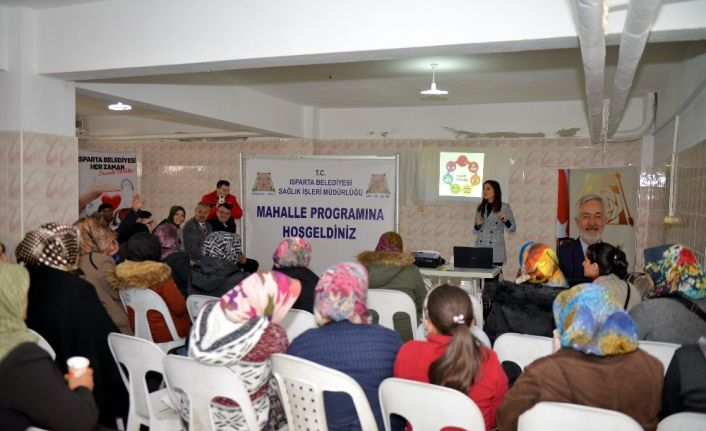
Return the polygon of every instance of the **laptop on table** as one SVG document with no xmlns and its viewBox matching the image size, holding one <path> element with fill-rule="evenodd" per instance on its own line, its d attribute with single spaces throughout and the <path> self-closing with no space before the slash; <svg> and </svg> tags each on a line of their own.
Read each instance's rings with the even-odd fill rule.
<svg viewBox="0 0 706 431">
<path fill-rule="evenodd" d="M 453 246 L 454 264 L 454 270 L 473 269 L 493 269 L 493 249 L 484 247 L 475 247 Z"/>
</svg>

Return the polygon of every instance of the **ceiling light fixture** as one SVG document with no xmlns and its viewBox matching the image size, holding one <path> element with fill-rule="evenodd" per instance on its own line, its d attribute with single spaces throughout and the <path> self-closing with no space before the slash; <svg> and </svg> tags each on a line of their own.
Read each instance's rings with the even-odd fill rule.
<svg viewBox="0 0 706 431">
<path fill-rule="evenodd" d="M 118 102 L 114 104 L 111 104 L 107 107 L 111 110 L 116 111 L 127 111 L 132 109 L 131 105 L 120 103 L 122 102 Z"/>
<path fill-rule="evenodd" d="M 422 95 L 447 95 L 449 91 L 443 90 L 441 90 L 437 89 L 437 86 L 435 80 L 435 71 L 438 66 L 438 64 L 431 64 L 432 72 L 432 80 L 430 88 L 426 90 L 420 91 L 421 96 Z"/>
</svg>

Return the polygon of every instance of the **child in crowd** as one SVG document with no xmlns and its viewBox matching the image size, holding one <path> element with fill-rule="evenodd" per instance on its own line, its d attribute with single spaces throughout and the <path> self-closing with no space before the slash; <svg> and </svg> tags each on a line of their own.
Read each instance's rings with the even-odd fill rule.
<svg viewBox="0 0 706 431">
<path fill-rule="evenodd" d="M 592 280 L 593 283 L 603 286 L 615 296 L 623 306 L 624 310 L 628 311 L 641 301 L 641 296 L 638 290 L 631 284 L 626 281 L 628 264 L 625 253 L 618 247 L 613 246 L 604 242 L 592 244 L 587 247 L 583 264 L 584 270 L 584 276 Z"/>
<path fill-rule="evenodd" d="M 490 349 L 482 345 L 472 334 L 469 328 L 473 320 L 472 304 L 469 295 L 458 287 L 446 284 L 435 288 L 429 294 L 427 307 L 425 311 L 424 323 L 429 333 L 427 341 L 411 341 L 403 345 L 397 356 L 394 367 L 394 376 L 423 382 L 427 382 L 452 388 L 467 394 L 478 406 L 483 415 L 487 431 L 496 427 L 495 413 L 508 389 L 508 380 L 495 353 Z"/>
</svg>

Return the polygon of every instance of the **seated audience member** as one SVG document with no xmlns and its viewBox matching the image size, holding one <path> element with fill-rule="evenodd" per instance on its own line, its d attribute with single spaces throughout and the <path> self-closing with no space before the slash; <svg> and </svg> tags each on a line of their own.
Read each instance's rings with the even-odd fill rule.
<svg viewBox="0 0 706 431">
<path fill-rule="evenodd" d="M 240 244 L 235 234 L 224 232 L 213 232 L 208 235 L 202 244 L 202 257 L 197 265 L 192 268 L 192 280 L 189 294 L 195 294 L 219 297 L 226 293 L 250 274 L 242 270 L 238 263 L 240 257 Z"/>
<path fill-rule="evenodd" d="M 243 212 L 234 195 L 230 194 L 230 183 L 225 180 L 219 180 L 216 185 L 216 190 L 202 197 L 202 202 L 206 203 L 209 206 L 208 221 L 216 217 L 217 208 L 219 204 L 227 203 L 227 204 L 231 205 L 232 212 L 231 217 L 234 219 L 241 219 Z"/>
<path fill-rule="evenodd" d="M 220 231 L 224 231 L 232 233 L 236 233 L 236 226 L 234 221 L 231 217 L 232 208 L 230 204 L 224 203 L 219 205 L 216 213 L 216 217 L 209 220 L 209 224 L 210 224 L 213 232 Z"/>
<path fill-rule="evenodd" d="M 109 227 L 113 218 L 114 208 L 108 203 L 102 203 L 98 208 L 97 212 L 98 218 L 106 227 Z"/>
<path fill-rule="evenodd" d="M 199 202 L 195 208 L 193 218 L 184 223 L 183 234 L 183 238 L 184 250 L 188 255 L 191 261 L 192 265 L 197 263 L 202 257 L 201 248 L 205 238 L 211 231 L 211 225 L 206 222 L 209 208 L 207 203 Z"/>
<path fill-rule="evenodd" d="M 134 334 L 129 322 L 127 313 L 123 305 L 118 291 L 107 281 L 107 274 L 117 267 L 112 257 L 118 250 L 118 245 L 116 239 L 116 233 L 96 219 L 89 217 L 80 219 L 73 225 L 79 229 L 79 238 L 80 242 L 79 249 L 79 267 L 83 274 L 83 278 L 93 285 L 100 300 L 112 320 L 122 333 L 130 335 Z"/>
<path fill-rule="evenodd" d="M 4 244 L 1 241 L 0 243 L 0 262 L 6 262 L 7 260 L 6 252 L 6 248 Z"/>
<path fill-rule="evenodd" d="M 71 373 L 63 376 L 47 352 L 36 344 L 36 336 L 29 332 L 24 321 L 29 287 L 29 275 L 26 269 L 18 265 L 0 263 L 0 382 L 0 422 L 3 430 L 25 430 L 32 426 L 55 430 L 92 430 L 98 423 L 98 410 L 92 394 L 93 385 L 93 370 L 89 368 L 83 373 L 77 376 Z"/>
<path fill-rule="evenodd" d="M 369 324 L 369 314 L 366 304 L 368 284 L 368 276 L 365 267 L 357 263 L 339 263 L 325 271 L 316 287 L 314 312 L 316 320 L 320 327 L 308 330 L 294 339 L 287 353 L 309 360 L 342 372 L 353 378 L 363 389 L 374 414 L 379 429 L 384 429 L 378 395 L 379 386 L 384 379 L 392 377 L 395 358 L 402 344 L 400 338 L 394 331 L 375 324 Z M 347 394 L 337 393 L 326 393 L 324 397 L 326 416 L 329 429 L 360 429 L 358 417 L 351 399 Z M 399 429 L 402 424 L 400 420 L 395 429 Z"/>
<path fill-rule="evenodd" d="M 430 290 L 424 322 L 428 332 L 427 341 L 410 341 L 403 345 L 397 356 L 394 367 L 394 376 L 449 387 L 466 394 L 477 404 L 484 418 L 486 430 L 492 430 L 496 424 L 496 410 L 508 388 L 508 380 L 494 351 L 484 346 L 474 337 L 469 329 L 473 320 L 472 304 L 468 294 L 458 287 L 449 285 L 442 285 Z"/>
<path fill-rule="evenodd" d="M 161 296 L 169 310 L 176 329 L 180 337 L 185 337 L 188 332 L 190 322 L 184 298 L 178 289 L 171 275 L 171 268 L 160 261 L 161 247 L 159 241 L 156 236 L 150 233 L 142 232 L 131 237 L 127 244 L 127 260 L 119 264 L 114 271 L 108 274 L 108 281 L 118 290 L 131 288 L 150 289 Z M 151 310 L 146 314 L 153 339 L 155 343 L 174 341 L 162 315 L 156 311 Z M 130 323 L 134 331 L 135 318 L 133 309 L 128 307 L 128 314 Z"/>
<path fill-rule="evenodd" d="M 554 303 L 553 308 L 560 348 L 553 354 L 536 360 L 527 367 L 507 393 L 497 412 L 498 427 L 504 431 L 516 431 L 519 416 L 539 402 L 545 401 L 564 402 L 619 411 L 632 417 L 647 431 L 653 431 L 657 428 L 663 380 L 663 368 L 660 361 L 638 348 L 637 329 L 634 322 L 614 297 L 601 286 L 590 284 L 581 284 L 559 294 Z"/>
<path fill-rule="evenodd" d="M 706 333 L 706 276 L 693 251 L 681 245 L 657 247 L 645 250 L 645 270 L 653 283 L 646 298 L 629 312 L 637 324 L 639 339 L 674 343 L 683 345 L 696 343 L 700 336 Z"/>
<path fill-rule="evenodd" d="M 278 430 L 286 421 L 275 382 L 271 375 L 270 356 L 274 353 L 285 352 L 288 346 L 287 334 L 279 324 L 299 295 L 300 282 L 275 271 L 267 271 L 251 275 L 225 294 L 219 301 L 210 303 L 201 310 L 190 337 L 189 355 L 204 364 L 227 367 L 240 377 L 250 395 L 260 429 Z M 217 398 L 211 403 L 215 410 L 215 429 L 247 430 L 239 407 L 229 399 Z M 190 424 L 190 429 L 206 429 L 198 424 Z"/>
<path fill-rule="evenodd" d="M 638 290 L 626 280 L 628 264 L 625 254 L 619 247 L 616 247 L 604 242 L 589 245 L 586 250 L 584 264 L 584 275 L 592 280 L 592 283 L 600 285 L 610 291 L 623 305 L 624 310 L 628 311 L 638 304 L 642 299 Z"/>
<path fill-rule="evenodd" d="M 691 412 L 706 413 L 706 336 L 701 336 L 697 344 L 681 346 L 675 353 L 671 360 L 665 376 L 662 398 L 662 406 L 661 417 L 666 417 L 670 415 L 682 412 Z"/>
<path fill-rule="evenodd" d="M 136 194 L 133 198 L 131 209 L 123 218 L 116 230 L 118 234 L 118 244 L 125 244 L 130 238 L 133 235 L 140 232 L 149 232 L 153 224 L 153 218 L 151 212 L 143 210 L 144 202 L 139 194 Z"/>
<path fill-rule="evenodd" d="M 184 208 L 180 206 L 172 206 L 169 211 L 168 217 L 160 222 L 157 226 L 158 227 L 164 224 L 171 224 L 176 228 L 178 232 L 179 243 L 179 247 L 183 252 L 183 231 L 184 223 L 186 219 L 186 213 Z"/>
<path fill-rule="evenodd" d="M 571 286 L 581 283 L 590 282 L 590 279 L 584 276 L 583 263 L 586 249 L 589 245 L 601 242 L 602 233 L 607 220 L 606 219 L 605 203 L 602 197 L 594 194 L 588 194 L 581 197 L 576 205 L 576 214 L 575 221 L 580 233 L 578 238 L 569 238 L 561 242 L 556 251 L 560 264 L 560 269 Z"/>
<path fill-rule="evenodd" d="M 42 335 L 56 352 L 56 363 L 62 373 L 67 373 L 66 360 L 73 356 L 83 356 L 89 359 L 94 372 L 95 387 L 94 395 L 100 414 L 100 421 L 104 426 L 115 427 L 115 417 L 126 417 L 128 402 L 127 393 L 107 343 L 108 334 L 119 330 L 106 311 L 92 285 L 73 273 L 78 269 L 79 255 L 79 233 L 73 226 L 53 223 L 47 223 L 28 233 L 18 245 L 16 251 L 17 260 L 25 265 L 30 275 L 30 284 L 26 320 L 27 326 Z"/>
<path fill-rule="evenodd" d="M 513 332 L 551 337 L 555 327 L 552 315 L 552 304 L 556 295 L 569 286 L 560 270 L 557 258 L 553 250 L 544 244 L 529 241 L 522 246 L 519 253 L 520 273 L 515 283 L 504 281 L 496 285 L 486 285 L 483 294 L 484 303 L 490 303 L 491 307 L 489 313 L 484 322 L 484 330 L 493 343 L 498 336 L 508 332 Z"/>
<path fill-rule="evenodd" d="M 191 275 L 191 267 L 188 255 L 179 249 L 179 235 L 178 228 L 169 222 L 156 227 L 153 233 L 158 239 L 161 247 L 160 260 L 169 266 L 172 272 L 172 277 L 180 292 L 185 299 L 188 295 L 188 291 Z"/>
<path fill-rule="evenodd" d="M 311 259 L 312 249 L 311 243 L 304 239 L 297 237 L 291 237 L 281 241 L 273 255 L 273 269 L 295 279 L 299 280 L 301 284 L 301 293 L 292 308 L 313 312 L 315 287 L 319 280 L 318 276 L 308 268 Z"/>
<path fill-rule="evenodd" d="M 390 231 L 382 234 L 374 251 L 366 251 L 359 254 L 356 259 L 367 268 L 369 275 L 369 289 L 388 289 L 401 291 L 406 294 L 414 301 L 417 313 L 416 321 L 412 322 L 404 315 L 394 316 L 393 323 L 396 331 L 401 337 L 404 342 L 413 339 L 413 331 L 421 321 L 423 305 L 427 292 L 424 282 L 418 268 L 414 264 L 414 258 L 412 254 L 403 252 L 403 239 L 398 233 Z"/>
</svg>

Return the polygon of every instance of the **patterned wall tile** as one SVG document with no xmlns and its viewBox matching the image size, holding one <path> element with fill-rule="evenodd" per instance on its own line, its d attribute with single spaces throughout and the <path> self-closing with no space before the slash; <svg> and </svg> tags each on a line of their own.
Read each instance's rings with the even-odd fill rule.
<svg viewBox="0 0 706 431">
<path fill-rule="evenodd" d="M 167 142 L 147 141 L 125 142 L 81 141 L 80 147 L 110 151 L 135 151 L 144 169 L 140 183 L 148 207 L 159 220 L 166 216 L 170 205 L 177 204 L 185 206 L 189 214 L 202 194 L 212 191 L 218 179 L 225 178 L 231 180 L 231 188 L 239 195 L 239 171 L 238 156 L 241 151 L 247 155 L 383 155 L 433 148 L 460 148 L 471 145 L 475 148 L 509 148 L 513 162 L 509 171 L 510 191 L 507 199 L 512 206 L 518 225 L 518 232 L 506 236 L 508 256 L 505 273 L 512 274 L 517 270 L 516 255 L 524 241 L 533 240 L 553 244 L 555 235 L 555 212 L 556 168 L 634 166 L 640 166 L 640 142 L 608 143 L 604 153 L 602 145 L 595 145 L 586 139 L 474 140 L 397 140 L 393 139 L 339 140 L 268 139 L 264 140 L 201 142 Z M 473 245 L 475 238 L 470 228 L 475 206 L 460 203 L 420 205 L 409 203 L 400 206 L 400 228 L 408 250 L 435 249 L 449 256 L 454 245 Z M 648 184 L 640 187 L 637 220 L 637 249 L 664 242 L 666 235 L 662 220 L 666 213 L 667 189 L 663 186 Z M 698 196 L 706 188 L 706 170 L 697 170 L 694 186 Z M 693 157 L 706 162 L 706 150 L 702 144 Z M 646 172 L 664 176 L 664 167 L 656 167 Z M 694 209 L 706 207 L 706 200 L 695 200 Z M 697 217 L 691 223 L 704 222 Z M 642 266 L 638 255 L 638 269 Z"/>
</svg>

